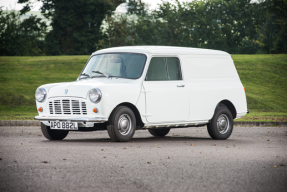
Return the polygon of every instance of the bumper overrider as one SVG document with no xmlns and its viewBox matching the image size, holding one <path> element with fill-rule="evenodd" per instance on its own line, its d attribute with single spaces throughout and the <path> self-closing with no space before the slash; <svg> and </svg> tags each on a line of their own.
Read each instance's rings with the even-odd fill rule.
<svg viewBox="0 0 287 192">
<path fill-rule="evenodd" d="M 47 116 L 48 117 L 35 116 L 34 118 L 35 120 L 44 121 L 62 121 L 79 122 L 90 122 L 99 123 L 103 123 L 107 121 L 108 121 L 108 119 L 103 117 L 59 117 L 49 116 L 51 117 Z"/>
</svg>

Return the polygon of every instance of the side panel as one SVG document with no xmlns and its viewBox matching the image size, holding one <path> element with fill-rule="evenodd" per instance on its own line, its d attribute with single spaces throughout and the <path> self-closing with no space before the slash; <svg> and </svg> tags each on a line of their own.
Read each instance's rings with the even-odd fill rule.
<svg viewBox="0 0 287 192">
<path fill-rule="evenodd" d="M 189 115 L 189 100 L 188 89 L 185 83 L 184 76 L 182 73 L 183 79 L 173 80 L 152 80 L 146 81 L 143 78 L 143 90 L 145 94 L 145 101 L 146 105 L 145 112 L 143 115 L 148 123 L 156 123 L 177 122 L 184 121 L 188 119 Z M 144 76 L 145 77 L 149 67 L 151 58 L 154 57 L 159 57 L 164 58 L 175 57 L 179 59 L 180 66 L 182 66 L 181 57 L 178 55 L 157 55 L 155 54 L 150 56 L 146 65 Z"/>
<path fill-rule="evenodd" d="M 149 123 L 172 122 L 180 121 L 184 121 L 188 118 L 189 114 L 189 96 L 186 87 L 179 87 L 177 86 L 185 85 L 185 81 L 145 81 L 144 86 L 146 93 L 146 110 L 147 114 L 146 118 Z"/>
<path fill-rule="evenodd" d="M 240 80 L 233 62 L 230 56 L 223 56 L 211 55 L 199 56 L 195 55 L 193 56 L 186 56 L 184 59 L 183 69 L 189 89 L 190 101 L 190 112 L 189 121 L 206 120 L 211 119 L 214 113 L 216 106 L 219 102 L 223 100 L 227 100 L 231 101 L 234 105 L 238 113 L 243 113 L 247 111 L 246 100 L 245 93 L 242 84 Z"/>
</svg>

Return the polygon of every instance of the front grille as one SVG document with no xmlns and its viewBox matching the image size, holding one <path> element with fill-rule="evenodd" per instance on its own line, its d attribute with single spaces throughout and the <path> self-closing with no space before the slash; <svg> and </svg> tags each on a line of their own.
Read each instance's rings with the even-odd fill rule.
<svg viewBox="0 0 287 192">
<path fill-rule="evenodd" d="M 72 99 L 72 103 L 73 113 L 74 115 L 78 115 L 81 114 L 80 109 L 80 105 L 79 101 L 73 100 Z"/>
<path fill-rule="evenodd" d="M 87 111 L 86 104 L 85 102 L 81 102 L 82 106 L 82 113 L 85 115 L 87 115 Z"/>
<path fill-rule="evenodd" d="M 78 100 L 54 100 L 49 102 L 49 108 L 50 114 L 57 114 L 62 115 L 60 114 L 67 115 L 87 115 L 87 109 L 86 104 L 85 102 L 81 102 Z"/>
<path fill-rule="evenodd" d="M 62 100 L 63 113 L 65 114 L 69 114 L 70 116 L 71 112 L 70 105 L 70 100 Z"/>
</svg>

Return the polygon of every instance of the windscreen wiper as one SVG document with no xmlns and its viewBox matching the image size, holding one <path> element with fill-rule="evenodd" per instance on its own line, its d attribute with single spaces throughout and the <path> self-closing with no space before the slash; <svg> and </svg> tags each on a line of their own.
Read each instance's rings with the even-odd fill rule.
<svg viewBox="0 0 287 192">
<path fill-rule="evenodd" d="M 88 74 L 84 73 L 83 73 L 81 75 L 92 77 Z"/>
<path fill-rule="evenodd" d="M 114 77 L 112 75 L 98 71 L 91 71 L 94 73 L 102 74 L 103 75 L 107 77 L 107 78 L 112 77 Z"/>
<path fill-rule="evenodd" d="M 83 73 L 80 75 L 86 76 L 90 78 L 92 77 L 88 74 L 84 73 Z M 81 77 L 80 79 L 82 79 Z"/>
</svg>

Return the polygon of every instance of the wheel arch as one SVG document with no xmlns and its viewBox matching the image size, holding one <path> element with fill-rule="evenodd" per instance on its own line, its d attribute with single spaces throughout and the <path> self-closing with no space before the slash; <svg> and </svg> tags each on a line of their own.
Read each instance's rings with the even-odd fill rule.
<svg viewBox="0 0 287 192">
<path fill-rule="evenodd" d="M 111 115 L 115 109 L 119 106 L 125 106 L 131 109 L 133 112 L 136 118 L 136 123 L 137 129 L 139 129 L 143 127 L 144 123 L 142 121 L 140 113 L 136 106 L 131 103 L 127 102 L 123 102 L 123 103 L 118 104 L 112 111 L 110 114 L 109 119 Z"/>
<path fill-rule="evenodd" d="M 226 106 L 229 110 L 231 113 L 233 117 L 233 119 L 235 119 L 237 115 L 237 113 L 236 109 L 234 105 L 231 101 L 227 100 L 223 100 L 219 102 L 216 107 L 220 107 L 221 104 L 222 106 L 222 104 Z"/>
</svg>

